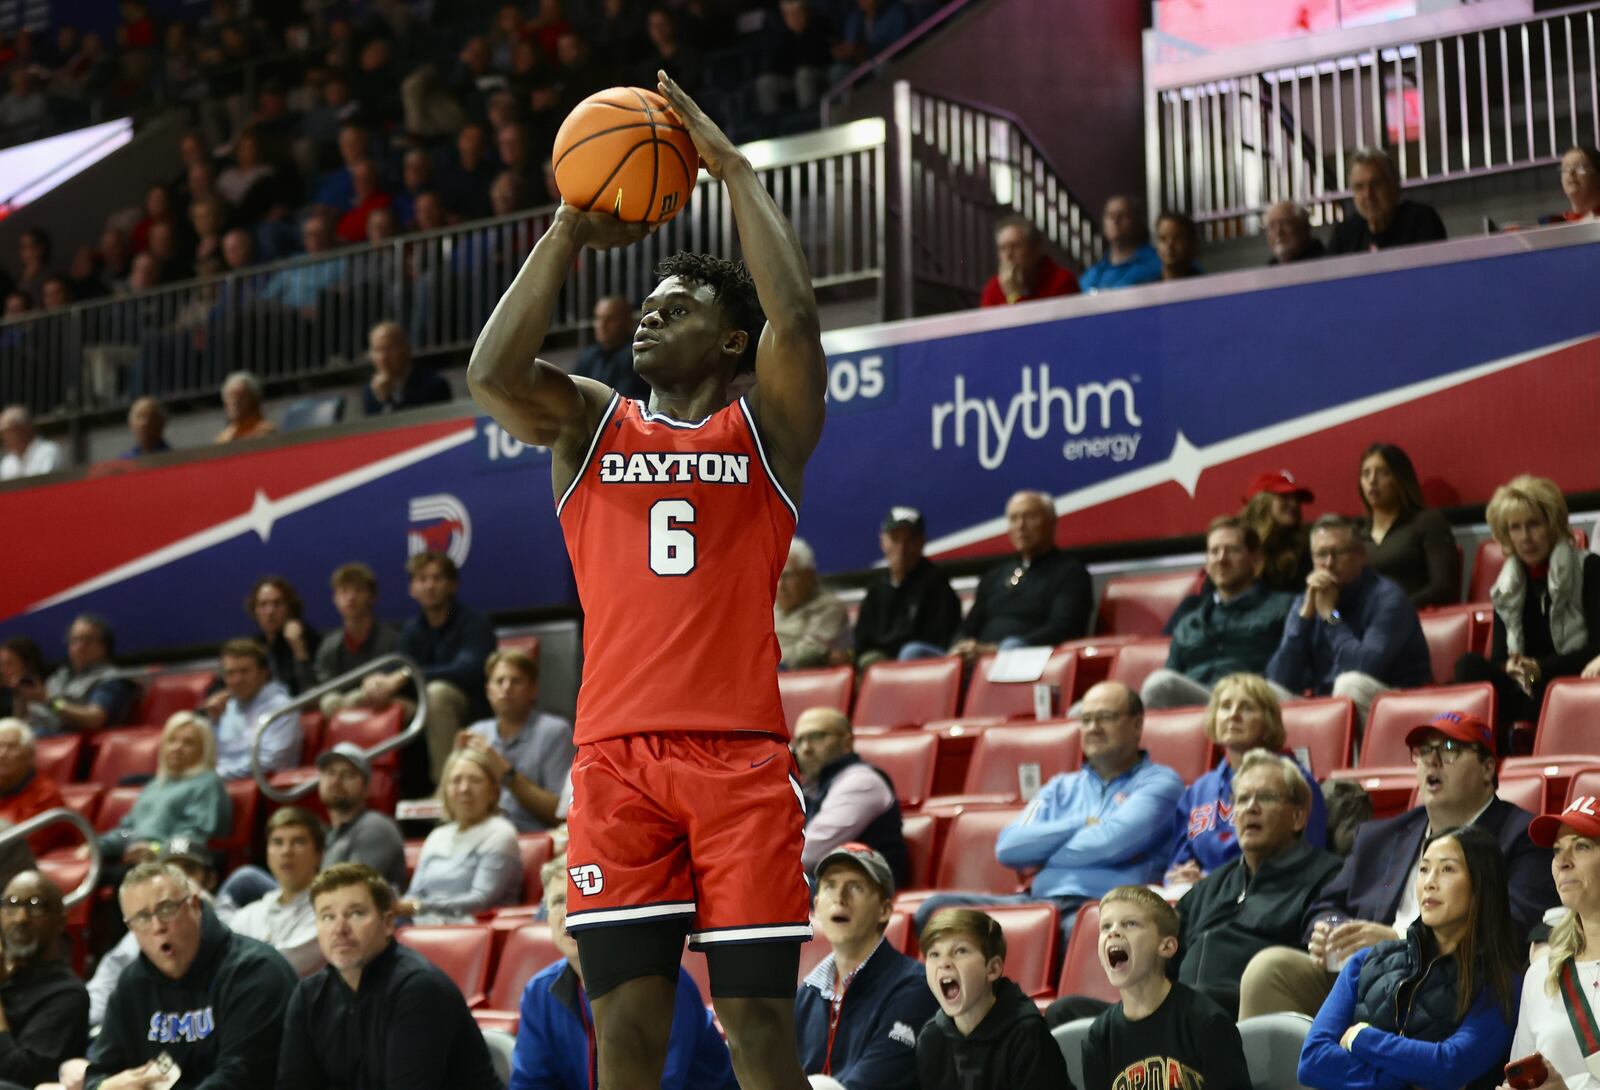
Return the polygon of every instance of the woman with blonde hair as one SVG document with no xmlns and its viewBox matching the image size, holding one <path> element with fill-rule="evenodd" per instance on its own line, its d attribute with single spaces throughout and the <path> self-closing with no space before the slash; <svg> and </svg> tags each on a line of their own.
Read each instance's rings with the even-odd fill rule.
<svg viewBox="0 0 1600 1090">
<path fill-rule="evenodd" d="M 193 711 L 175 712 L 164 725 L 161 735 L 157 775 L 144 786 L 135 803 L 116 828 L 98 838 L 103 857 L 131 864 L 155 857 L 165 843 L 179 836 L 201 844 L 227 833 L 232 821 L 232 802 L 216 769 L 216 741 L 209 722 Z"/>
<path fill-rule="evenodd" d="M 1489 658 L 1471 652 L 1458 659 L 1454 675 L 1458 682 L 1490 681 L 1495 687 L 1499 753 L 1510 753 L 1510 725 L 1518 721 L 1537 721 L 1546 684 L 1555 677 L 1577 676 L 1600 651 L 1600 555 L 1580 553 L 1573 542 L 1566 502 L 1558 487 L 1548 479 L 1522 474 L 1496 490 L 1486 510 L 1490 529 L 1505 554 L 1505 562 L 1489 595 L 1494 607 L 1493 640 Z"/>
<path fill-rule="evenodd" d="M 1222 677 L 1213 688 L 1203 724 L 1207 735 L 1224 753 L 1217 766 L 1192 783 L 1178 799 L 1177 820 L 1180 837 L 1165 879 L 1168 885 L 1191 884 L 1241 854 L 1232 820 L 1232 783 L 1246 754 L 1258 748 L 1281 754 L 1286 739 L 1279 701 L 1269 682 L 1257 674 L 1237 673 Z M 1321 789 L 1313 777 L 1302 768 L 1311 796 L 1304 839 L 1314 847 L 1324 848 L 1326 837 L 1326 810 Z"/>
<path fill-rule="evenodd" d="M 440 777 L 439 798 L 445 821 L 426 837 L 406 898 L 397 905 L 396 912 L 418 923 L 467 923 L 476 913 L 515 902 L 524 880 L 515 826 L 499 813 L 500 788 L 491 762 L 476 748 L 461 747 L 451 751 Z"/>
</svg>

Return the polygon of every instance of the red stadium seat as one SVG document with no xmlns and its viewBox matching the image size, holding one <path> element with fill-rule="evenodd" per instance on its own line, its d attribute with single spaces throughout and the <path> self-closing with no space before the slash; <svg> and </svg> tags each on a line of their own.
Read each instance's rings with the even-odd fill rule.
<svg viewBox="0 0 1600 1090">
<path fill-rule="evenodd" d="M 964 716 L 996 716 L 1006 718 L 1033 718 L 1035 713 L 1034 682 L 990 682 L 988 673 L 995 655 L 981 655 L 975 662 L 962 710 Z M 1056 688 L 1050 714 L 1059 714 L 1069 705 L 1075 682 L 1077 655 L 1073 649 L 1062 646 L 1052 653 L 1038 681 L 1052 685 Z"/>
<path fill-rule="evenodd" d="M 1382 768 L 1411 768 L 1410 751 L 1403 740 L 1412 727 L 1427 723 L 1443 711 L 1464 711 L 1492 724 L 1494 720 L 1494 690 L 1488 682 L 1408 690 L 1399 690 L 1378 694 L 1370 709 L 1358 766 L 1362 770 Z"/>
<path fill-rule="evenodd" d="M 314 764 L 315 758 L 323 751 L 327 726 L 327 719 L 320 711 L 309 710 L 300 712 L 300 721 L 303 741 L 301 752 L 301 760 L 308 765 Z"/>
<path fill-rule="evenodd" d="M 1051 995 L 1055 983 L 1052 978 L 1060 932 L 1057 907 L 1050 903 L 990 906 L 982 909 L 1001 925 L 1007 946 L 1006 972 L 1027 995 L 1038 998 Z"/>
<path fill-rule="evenodd" d="M 1340 696 L 1289 702 L 1281 708 L 1286 737 L 1285 746 L 1306 764 L 1313 777 L 1320 780 L 1335 770 L 1349 765 L 1352 753 L 1354 710 L 1351 700 Z"/>
<path fill-rule="evenodd" d="M 985 796 L 995 801 L 1019 802 L 1023 799 L 1020 777 L 1024 766 L 1032 766 L 1040 786 L 1057 774 L 1076 770 L 1081 764 L 1080 728 L 1076 722 L 991 726 L 978 735 L 963 787 L 963 797 Z M 936 798 L 929 803 L 942 802 L 947 805 L 956 800 Z"/>
<path fill-rule="evenodd" d="M 814 926 L 812 940 L 801 945 L 801 957 L 797 982 L 797 986 L 833 951 L 820 926 Z M 910 942 L 910 912 L 893 911 L 884 932 L 884 940 L 890 947 L 903 953 L 909 953 L 907 947 Z"/>
<path fill-rule="evenodd" d="M 408 877 L 413 876 L 422 851 L 424 840 L 420 839 L 408 839 L 403 842 L 403 852 Z"/>
<path fill-rule="evenodd" d="M 832 708 L 848 715 L 854 682 L 854 670 L 849 664 L 836 667 L 782 672 L 778 676 L 780 696 L 789 730 L 793 731 L 800 714 L 811 708 L 820 706 Z"/>
<path fill-rule="evenodd" d="M 1120 997 L 1107 978 L 1098 958 L 1099 917 L 1098 902 L 1089 902 L 1080 909 L 1069 941 L 1056 991 L 1057 996 L 1084 996 L 1116 1003 Z"/>
<path fill-rule="evenodd" d="M 912 889 L 927 888 L 930 884 L 936 869 L 936 856 L 938 825 L 933 815 L 919 814 L 907 814 L 902 817 L 902 837 L 906 845 L 909 871 L 906 886 Z"/>
<path fill-rule="evenodd" d="M 175 712 L 196 710 L 215 681 L 215 674 L 208 670 L 154 675 L 146 680 L 142 699 L 135 720 L 141 723 L 161 725 Z"/>
<path fill-rule="evenodd" d="M 854 741 L 855 752 L 865 761 L 886 773 L 894 783 L 896 796 L 903 808 L 916 809 L 932 793 L 939 738 L 933 734 L 919 731 L 857 737 Z"/>
<path fill-rule="evenodd" d="M 1534 815 L 1544 812 L 1550 804 L 1547 800 L 1547 780 L 1539 769 L 1501 771 L 1496 796 Z M 1417 790 L 1413 789 L 1409 806 L 1414 807 L 1420 803 Z"/>
<path fill-rule="evenodd" d="M 531 977 L 563 956 L 551 935 L 549 925 L 542 923 L 527 923 L 508 934 L 499 956 L 485 1006 L 473 1012 L 481 1027 L 505 1029 L 515 1034 L 522 993 Z"/>
<path fill-rule="evenodd" d="M 1490 537 L 1480 541 L 1477 548 L 1467 596 L 1470 602 L 1486 602 L 1490 600 L 1490 592 L 1504 564 L 1504 553 L 1497 541 Z"/>
<path fill-rule="evenodd" d="M 1151 574 L 1113 576 L 1104 585 L 1095 628 L 1095 633 L 1146 636 L 1159 635 L 1173 612 L 1186 596 L 1199 591 L 1205 572 L 1185 569 Z"/>
<path fill-rule="evenodd" d="M 417 926 L 401 928 L 395 935 L 398 941 L 421 954 L 453 980 L 471 1008 L 481 1007 L 486 999 L 491 949 L 491 931 L 487 926 L 471 925 Z"/>
<path fill-rule="evenodd" d="M 161 727 L 131 727 L 113 729 L 99 733 L 98 748 L 88 779 L 108 789 L 117 786 L 125 776 L 153 776 L 158 768 Z"/>
<path fill-rule="evenodd" d="M 1419 616 L 1424 636 L 1429 648 L 1433 674 L 1436 683 L 1442 685 L 1450 684 L 1454 676 L 1456 662 L 1462 655 L 1475 648 L 1476 624 L 1474 618 L 1475 607 L 1469 605 L 1421 610 Z"/>
<path fill-rule="evenodd" d="M 402 707 L 397 703 L 393 703 L 379 711 L 363 708 L 347 708 L 336 713 L 328 724 L 324 742 L 327 749 L 341 742 L 350 742 L 364 749 L 369 749 L 400 733 L 404 725 Z M 371 762 L 374 768 L 393 770 L 398 767 L 398 751 L 390 751 Z"/>
<path fill-rule="evenodd" d="M 961 681 L 962 661 L 954 657 L 943 658 L 903 662 L 879 662 L 869 667 L 864 675 L 854 714 L 856 723 L 897 726 L 955 717 Z"/>
<path fill-rule="evenodd" d="M 125 815 L 131 810 L 141 791 L 140 787 L 116 787 L 105 791 L 101 798 L 95 821 L 95 827 L 98 832 L 107 832 L 115 828 Z"/>
<path fill-rule="evenodd" d="M 1212 767 L 1212 744 L 1204 729 L 1204 708 L 1154 710 L 1145 714 L 1141 743 L 1153 762 L 1173 769 L 1186 784 L 1192 783 Z"/>
<path fill-rule="evenodd" d="M 1600 797 L 1600 762 L 1595 765 L 1574 770 L 1568 786 L 1567 795 L 1560 801 L 1560 808 L 1564 809 L 1576 799 L 1586 797 Z"/>
<path fill-rule="evenodd" d="M 1600 763 L 1600 734 L 1595 731 L 1596 720 L 1600 717 L 1600 680 L 1586 680 L 1575 678 L 1557 678 L 1546 687 L 1532 755 L 1508 758 L 1502 765 L 1508 771 L 1537 769 L 1549 783 L 1548 800 L 1552 806 L 1567 797 L 1569 782 L 1575 770 Z"/>
<path fill-rule="evenodd" d="M 77 732 L 53 736 L 37 738 L 35 744 L 35 767 L 38 773 L 63 786 L 73 782 L 77 779 L 77 767 L 83 751 L 83 736 Z"/>
<path fill-rule="evenodd" d="M 1003 893 L 1017 893 L 1021 887 L 1017 873 L 999 863 L 995 857 L 995 845 L 999 833 L 1023 812 L 1019 809 L 969 810 L 960 814 L 951 822 L 942 851 L 934 885 L 937 889 Z"/>
<path fill-rule="evenodd" d="M 540 636 L 533 634 L 502 636 L 497 641 L 497 649 L 504 651 L 520 651 L 537 664 L 539 660 L 540 650 Z"/>
<path fill-rule="evenodd" d="M 253 779 L 226 781 L 225 786 L 232 803 L 232 820 L 230 829 L 226 835 L 212 840 L 209 845 L 213 850 L 223 852 L 229 870 L 246 861 L 250 854 L 253 841 L 260 798 L 260 789 Z"/>
<path fill-rule="evenodd" d="M 65 805 L 79 814 L 93 825 L 96 821 L 104 789 L 100 785 L 92 783 L 64 783 L 59 786 Z"/>
<path fill-rule="evenodd" d="M 540 871 L 553 858 L 554 850 L 553 839 L 549 833 L 522 833 L 517 837 L 523 870 L 523 901 L 528 904 L 538 904 L 542 900 L 543 888 Z"/>
<path fill-rule="evenodd" d="M 1121 682 L 1134 692 L 1138 693 L 1146 678 L 1157 669 L 1164 667 L 1167 660 L 1170 641 L 1166 636 L 1148 639 L 1141 639 L 1124 645 L 1118 649 L 1109 671 L 1108 679 Z"/>
<path fill-rule="evenodd" d="M 1061 698 L 1064 707 L 1068 707 L 1082 696 L 1093 685 L 1106 679 L 1119 648 L 1136 640 L 1137 636 L 1108 634 L 1085 639 L 1069 641 L 1060 645 L 1059 649 L 1075 651 L 1076 655 L 1072 689 L 1070 693 L 1063 691 Z"/>
</svg>

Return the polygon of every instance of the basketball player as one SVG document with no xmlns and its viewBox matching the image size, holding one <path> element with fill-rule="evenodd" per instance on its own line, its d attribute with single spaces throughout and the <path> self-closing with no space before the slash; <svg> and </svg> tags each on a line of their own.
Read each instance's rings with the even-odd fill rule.
<svg viewBox="0 0 1600 1090">
<path fill-rule="evenodd" d="M 684 938 L 708 956 L 713 1004 L 730 1040 L 737 1078 L 744 1090 L 806 1090 L 792 1028 L 800 943 L 809 938 L 808 893 L 801 862 L 804 816 L 776 681 L 779 656 L 772 620 L 776 585 L 795 525 L 804 467 L 823 430 L 826 368 L 810 274 L 793 229 L 728 137 L 662 72 L 659 89 L 687 128 L 708 172 L 725 185 L 748 266 L 684 253 L 663 262 L 633 340 L 634 369 L 653 389 L 648 406 L 537 358 L 562 283 L 580 247 L 612 248 L 643 238 L 645 228 L 563 205 L 480 333 L 467 374 L 474 397 L 517 439 L 551 448 L 553 493 L 585 612 L 585 675 L 579 697 L 570 827 L 568 929 L 575 936 L 595 1016 L 600 1090 L 641 1090 L 661 1084 Z M 753 366 L 756 386 L 730 403 L 729 386 Z"/>
</svg>

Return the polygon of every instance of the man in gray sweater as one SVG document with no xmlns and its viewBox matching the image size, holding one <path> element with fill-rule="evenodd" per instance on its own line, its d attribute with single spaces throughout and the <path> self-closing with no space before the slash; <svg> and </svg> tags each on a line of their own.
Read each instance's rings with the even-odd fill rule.
<svg viewBox="0 0 1600 1090">
<path fill-rule="evenodd" d="M 386 814 L 367 809 L 366 800 L 372 774 L 371 766 L 358 746 L 342 741 L 320 755 L 316 763 L 319 773 L 319 794 L 332 823 L 327 835 L 323 864 L 324 869 L 338 863 L 357 862 L 366 864 L 397 888 L 404 888 L 406 883 L 403 837 L 397 823 Z"/>
</svg>

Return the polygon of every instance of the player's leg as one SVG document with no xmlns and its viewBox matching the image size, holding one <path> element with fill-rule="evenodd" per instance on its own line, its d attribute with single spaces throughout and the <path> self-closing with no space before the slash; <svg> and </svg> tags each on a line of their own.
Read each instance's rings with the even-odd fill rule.
<svg viewBox="0 0 1600 1090">
<path fill-rule="evenodd" d="M 687 926 L 686 919 L 588 929 L 576 935 L 584 987 L 594 1012 L 599 1090 L 619 1090 L 659 1086 L 667 1058 L 676 994 L 677 978 Z"/>
<path fill-rule="evenodd" d="M 794 1026 L 794 1001 L 800 954 L 800 943 L 790 941 L 707 948 L 713 1004 L 727 1037 L 736 1078 L 742 1090 L 805 1090 L 810 1085 L 799 1063 Z"/>
</svg>

